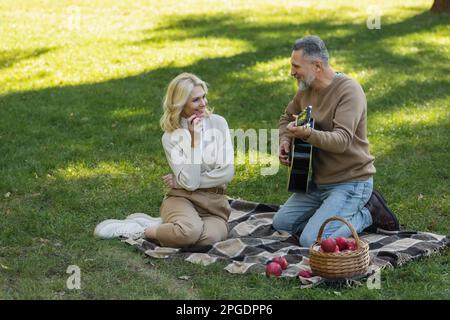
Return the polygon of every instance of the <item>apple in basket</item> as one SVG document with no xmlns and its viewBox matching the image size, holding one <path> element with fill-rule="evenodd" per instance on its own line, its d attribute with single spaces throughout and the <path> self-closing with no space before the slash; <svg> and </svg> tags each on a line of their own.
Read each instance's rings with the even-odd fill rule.
<svg viewBox="0 0 450 320">
<path fill-rule="evenodd" d="M 356 251 L 357 247 L 356 241 L 354 239 L 350 239 L 349 241 L 348 239 L 347 245 L 347 249 L 351 251 Z"/>
<path fill-rule="evenodd" d="M 337 237 L 336 239 L 336 243 L 338 246 L 340 251 L 342 251 L 346 249 L 347 249 L 347 244 L 349 240 L 347 238 L 343 237 Z"/>
<path fill-rule="evenodd" d="M 266 265 L 266 276 L 269 277 L 273 276 L 277 277 L 281 276 L 282 272 L 282 268 L 279 263 L 273 262 L 271 262 Z"/>
<path fill-rule="evenodd" d="M 334 238 L 328 238 L 321 241 L 321 248 L 323 251 L 324 252 L 335 252 L 336 246 L 337 246 L 336 241 Z"/>
<path fill-rule="evenodd" d="M 284 257 L 280 256 L 276 256 L 272 261 L 272 262 L 276 262 L 277 263 L 281 266 L 282 270 L 285 270 L 287 268 L 288 264 L 287 260 Z"/>
</svg>

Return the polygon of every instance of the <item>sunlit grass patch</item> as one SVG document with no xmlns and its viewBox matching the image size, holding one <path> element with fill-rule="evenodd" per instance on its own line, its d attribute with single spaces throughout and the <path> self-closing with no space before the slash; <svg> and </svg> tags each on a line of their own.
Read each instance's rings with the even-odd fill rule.
<svg viewBox="0 0 450 320">
<path fill-rule="evenodd" d="M 102 176 L 115 177 L 126 177 L 127 175 L 136 171 L 136 168 L 127 163 L 123 162 L 118 164 L 114 164 L 110 163 L 100 162 L 95 167 L 91 168 L 84 163 L 76 164 L 71 165 L 66 168 L 62 169 L 58 169 L 55 173 L 57 177 L 65 179 L 72 180 Z"/>
<path fill-rule="evenodd" d="M 420 126 L 424 128 L 429 126 L 432 127 L 441 125 L 445 125 L 449 118 L 450 114 L 450 110 L 444 107 L 445 99 L 439 99 L 439 100 L 414 106 L 408 106 L 392 113 L 388 116 L 382 113 L 377 113 L 371 116 L 371 121 L 370 128 L 383 128 L 387 130 L 393 129 L 397 127 L 418 127 Z"/>
</svg>

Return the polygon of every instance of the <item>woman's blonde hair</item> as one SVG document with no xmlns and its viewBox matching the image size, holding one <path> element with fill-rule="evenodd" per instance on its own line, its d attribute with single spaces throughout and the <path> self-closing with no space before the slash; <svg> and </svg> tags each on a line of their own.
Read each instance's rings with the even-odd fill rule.
<svg viewBox="0 0 450 320">
<path fill-rule="evenodd" d="M 193 90 L 195 86 L 201 86 L 206 94 L 208 91 L 206 83 L 196 76 L 196 75 L 188 73 L 182 73 L 173 79 L 168 85 L 163 104 L 163 108 L 164 112 L 160 120 L 161 129 L 167 132 L 171 132 L 181 127 L 180 120 L 183 109 L 190 98 Z M 210 111 L 207 106 L 205 112 L 208 117 L 211 113 L 211 109 Z"/>
</svg>

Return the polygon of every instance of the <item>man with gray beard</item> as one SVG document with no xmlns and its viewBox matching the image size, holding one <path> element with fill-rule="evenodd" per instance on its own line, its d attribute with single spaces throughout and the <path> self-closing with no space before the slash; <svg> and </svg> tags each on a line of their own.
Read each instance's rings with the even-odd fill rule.
<svg viewBox="0 0 450 320">
<path fill-rule="evenodd" d="M 291 75 L 298 80 L 299 89 L 281 117 L 279 123 L 280 148 L 279 159 L 282 164 L 289 165 L 288 154 L 293 137 L 303 140 L 313 146 L 312 166 L 313 170 L 311 186 L 306 193 L 294 193 L 280 209 L 274 217 L 273 226 L 276 230 L 286 231 L 299 238 L 299 244 L 308 248 L 315 242 L 320 228 L 324 221 L 334 215 L 340 216 L 350 222 L 357 232 L 365 231 L 375 231 L 379 228 L 390 231 L 399 230 L 399 224 L 397 219 L 387 206 L 382 196 L 373 189 L 373 176 L 376 171 L 373 164 L 374 158 L 369 152 L 369 143 L 367 137 L 367 101 L 362 88 L 357 82 L 344 74 L 334 71 L 329 64 L 328 52 L 323 41 L 318 36 L 307 36 L 295 42 L 291 57 Z M 347 237 L 351 235 L 349 228 L 337 220 L 327 224 L 322 237 Z M 295 126 L 295 117 L 309 105 L 312 105 L 312 116 L 315 123 L 314 128 Z"/>
</svg>

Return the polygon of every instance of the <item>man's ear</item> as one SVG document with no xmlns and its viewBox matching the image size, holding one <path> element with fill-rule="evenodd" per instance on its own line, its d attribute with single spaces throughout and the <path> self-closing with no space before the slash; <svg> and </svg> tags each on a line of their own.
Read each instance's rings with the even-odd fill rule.
<svg viewBox="0 0 450 320">
<path fill-rule="evenodd" d="M 322 71 L 323 71 L 323 65 L 322 61 L 316 61 L 312 62 L 314 63 L 314 70 L 318 73 Z"/>
</svg>

